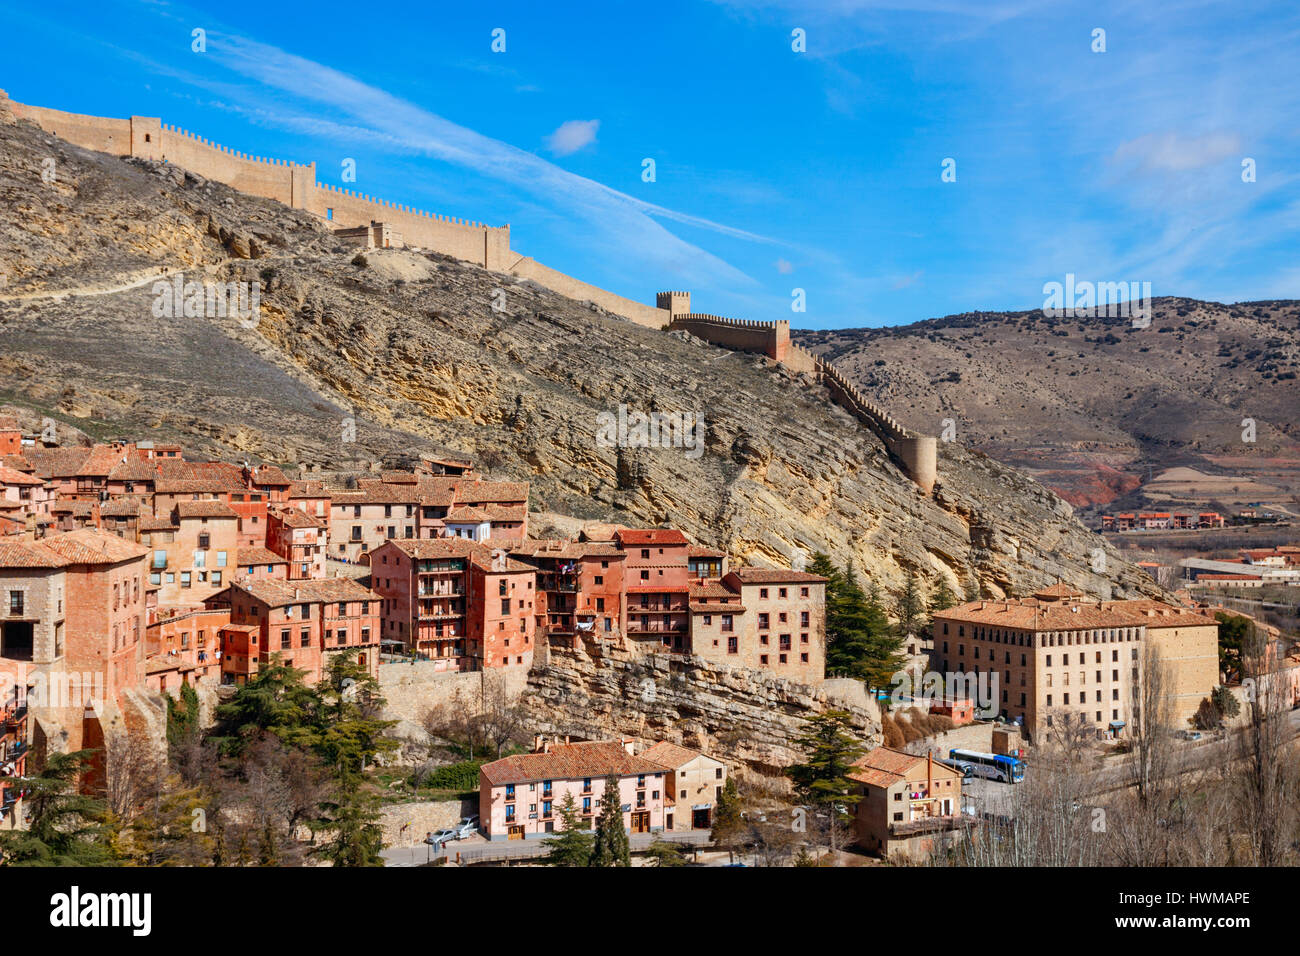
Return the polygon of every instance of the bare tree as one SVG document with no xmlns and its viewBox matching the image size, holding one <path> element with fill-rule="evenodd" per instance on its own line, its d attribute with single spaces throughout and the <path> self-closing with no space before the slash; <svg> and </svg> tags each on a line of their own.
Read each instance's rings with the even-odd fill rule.
<svg viewBox="0 0 1300 956">
<path fill-rule="evenodd" d="M 1238 740 L 1242 771 L 1240 777 L 1244 831 L 1250 836 L 1250 848 L 1255 866 L 1275 866 L 1281 864 L 1290 822 L 1294 819 L 1293 801 L 1296 785 L 1290 723 L 1287 716 L 1287 687 L 1277 668 L 1275 654 L 1263 632 L 1252 624 L 1242 642 L 1243 687 L 1247 696 L 1246 725 Z"/>
<path fill-rule="evenodd" d="M 1171 770 L 1173 734 L 1170 695 L 1173 689 L 1168 671 L 1155 644 L 1149 640 L 1144 641 L 1142 663 L 1138 679 L 1131 681 L 1131 707 L 1128 734 L 1130 753 L 1128 764 L 1130 778 L 1136 788 L 1139 802 L 1144 806 L 1158 801 L 1161 789 L 1165 785 Z"/>
</svg>

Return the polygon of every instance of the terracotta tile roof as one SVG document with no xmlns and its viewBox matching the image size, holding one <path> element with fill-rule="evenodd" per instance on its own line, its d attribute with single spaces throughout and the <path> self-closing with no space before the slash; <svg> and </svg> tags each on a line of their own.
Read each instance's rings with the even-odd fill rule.
<svg viewBox="0 0 1300 956">
<path fill-rule="evenodd" d="M 658 528 L 656 529 L 624 529 L 616 532 L 616 538 L 624 547 L 633 546 L 658 545 L 688 545 L 689 541 L 682 532 L 676 529 Z"/>
<path fill-rule="evenodd" d="M 735 575 L 744 585 L 804 583 L 825 583 L 828 579 L 814 574 L 783 569 L 768 569 L 748 567 L 731 570 L 728 576 Z"/>
<path fill-rule="evenodd" d="M 141 514 L 142 504 L 138 499 L 121 498 L 103 502 L 100 506 L 101 517 L 136 517 Z"/>
<path fill-rule="evenodd" d="M 138 528 L 139 532 L 168 531 L 173 531 L 178 530 L 177 525 L 173 523 L 169 516 L 156 516 L 145 514 L 140 517 Z"/>
<path fill-rule="evenodd" d="M 448 538 L 420 539 L 387 539 L 376 551 L 385 546 L 395 547 L 413 559 L 434 559 L 452 557 L 470 557 L 479 546 L 475 543 L 464 538 L 450 537 Z"/>
<path fill-rule="evenodd" d="M 690 585 L 690 594 L 692 599 L 723 598 L 740 598 L 739 593 L 719 582 L 703 583 L 696 582 Z"/>
<path fill-rule="evenodd" d="M 301 603 L 329 603 L 349 601 L 379 601 L 382 597 L 349 577 L 339 577 L 295 582 L 235 580 L 230 586 L 244 591 L 271 608 Z"/>
<path fill-rule="evenodd" d="M 65 514 L 80 517 L 88 517 L 93 515 L 96 502 L 64 499 L 51 503 L 50 508 L 52 514 Z"/>
<path fill-rule="evenodd" d="M 32 463 L 22 454 L 7 454 L 0 457 L 0 464 L 19 472 L 27 474 L 31 474 L 34 471 Z"/>
<path fill-rule="evenodd" d="M 322 528 L 328 526 L 323 519 L 309 515 L 297 508 L 284 508 L 270 512 L 289 528 Z"/>
<path fill-rule="evenodd" d="M 885 747 L 877 747 L 854 762 L 852 766 L 859 769 L 848 774 L 850 778 L 871 786 L 886 788 L 910 778 L 915 779 L 918 773 L 924 774 L 925 757 L 905 753 Z M 933 765 L 933 777 L 962 778 L 961 773 L 936 761 Z"/>
<path fill-rule="evenodd" d="M 58 552 L 47 547 L 40 542 L 10 540 L 0 536 L 0 568 L 60 568 L 68 566 L 71 562 Z"/>
<path fill-rule="evenodd" d="M 450 509 L 445 517 L 444 521 L 454 523 L 477 523 L 491 521 L 490 516 L 485 510 L 466 506 L 458 506 Z"/>
<path fill-rule="evenodd" d="M 641 756 L 630 755 L 617 740 L 553 745 L 550 752 L 510 756 L 484 765 L 480 769 L 481 777 L 493 786 L 550 780 L 599 779 L 612 773 L 622 776 L 668 772 L 672 768 Z"/>
<path fill-rule="evenodd" d="M 696 545 L 688 547 L 687 551 L 688 557 L 713 557 L 722 558 L 727 556 L 727 552 L 716 549 Z"/>
<path fill-rule="evenodd" d="M 252 482 L 256 487 L 289 487 L 293 484 L 278 466 L 272 465 L 260 465 L 253 469 Z"/>
<path fill-rule="evenodd" d="M 83 463 L 91 455 L 91 449 L 87 447 L 71 447 L 61 446 L 49 448 L 35 446 L 24 449 L 24 455 L 32 465 L 33 471 L 42 478 L 69 477 L 75 476 Z"/>
<path fill-rule="evenodd" d="M 107 477 L 114 468 L 129 457 L 129 452 L 103 445 L 95 445 L 80 465 L 74 474 L 79 477 Z"/>
<path fill-rule="evenodd" d="M 607 542 L 614 541 L 618 532 L 626 530 L 624 526 L 615 523 L 597 522 L 592 522 L 585 525 L 580 533 L 580 539 L 586 541 L 596 541 Z"/>
<path fill-rule="evenodd" d="M 1002 601 L 984 600 L 965 604 L 935 613 L 935 618 L 987 626 L 1043 631 L 1087 629 L 1117 627 L 1153 627 L 1196 626 L 1216 623 L 1211 619 L 1153 600 L 1132 600 L 1093 602 L 1052 600 L 1047 602 L 1027 598 Z"/>
<path fill-rule="evenodd" d="M 84 528 L 44 538 L 41 543 L 60 554 L 73 564 L 113 564 L 138 559 L 149 553 L 148 548 L 99 529 Z"/>
<path fill-rule="evenodd" d="M 419 480 L 419 476 L 412 472 L 404 471 L 382 471 L 380 475 L 380 480 L 387 483 L 402 484 L 416 484 Z"/>
<path fill-rule="evenodd" d="M 157 466 L 151 460 L 129 457 L 124 461 L 119 461 L 108 473 L 109 480 L 120 481 L 140 481 L 145 482 L 154 481 L 158 476 Z"/>
<path fill-rule="evenodd" d="M 522 522 L 526 519 L 527 511 L 526 505 L 505 505 L 493 503 L 487 503 L 481 510 L 485 512 L 490 520 L 496 522 Z"/>
<path fill-rule="evenodd" d="M 334 492 L 325 486 L 323 482 L 315 480 L 306 480 L 304 481 L 294 481 L 290 483 L 288 495 L 289 499 L 298 498 L 330 498 Z"/>
<path fill-rule="evenodd" d="M 527 539 L 521 542 L 511 544 L 509 550 L 513 553 L 537 559 L 579 560 L 585 558 L 624 558 L 627 554 L 611 542 L 601 541 L 580 541 Z"/>
<path fill-rule="evenodd" d="M 1034 592 L 1034 597 L 1045 600 L 1055 598 L 1076 598 L 1084 596 L 1084 592 L 1078 590 L 1063 583 L 1059 582 L 1056 584 L 1042 589 L 1038 591 Z"/>
<path fill-rule="evenodd" d="M 732 604 L 720 602 L 692 601 L 689 605 L 691 613 L 698 613 L 741 614 L 745 613 L 745 607 L 740 604 Z M 629 613 L 636 609 L 629 607 Z"/>
<path fill-rule="evenodd" d="M 643 758 L 661 764 L 672 769 L 677 769 L 701 756 L 709 755 L 673 744 L 667 741 L 659 741 L 639 754 Z"/>
<path fill-rule="evenodd" d="M 0 464 L 0 485 L 25 486 L 40 486 L 45 484 L 44 480 Z"/>
<path fill-rule="evenodd" d="M 460 479 L 456 485 L 456 501 L 477 505 L 492 503 L 518 503 L 527 501 L 529 494 L 529 482 L 507 482 Z"/>
<path fill-rule="evenodd" d="M 264 547 L 257 546 L 238 548 L 236 554 L 236 566 L 241 567 L 289 563 L 286 559 Z"/>
<path fill-rule="evenodd" d="M 217 500 L 200 500 L 198 501 L 178 501 L 175 506 L 175 513 L 180 520 L 200 518 L 238 518 L 238 514 L 225 502 Z"/>
</svg>

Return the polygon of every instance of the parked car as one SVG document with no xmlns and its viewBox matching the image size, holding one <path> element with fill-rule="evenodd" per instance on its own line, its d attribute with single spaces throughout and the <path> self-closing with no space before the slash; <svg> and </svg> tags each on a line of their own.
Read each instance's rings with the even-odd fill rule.
<svg viewBox="0 0 1300 956">
<path fill-rule="evenodd" d="M 456 833 L 455 839 L 466 839 L 473 835 L 477 832 L 479 819 L 477 815 L 472 815 L 461 819 L 459 823 L 453 828 Z"/>
<path fill-rule="evenodd" d="M 435 848 L 439 848 L 446 843 L 459 838 L 457 829 L 449 828 L 439 831 L 426 838 L 425 842 L 429 844 Z"/>
</svg>

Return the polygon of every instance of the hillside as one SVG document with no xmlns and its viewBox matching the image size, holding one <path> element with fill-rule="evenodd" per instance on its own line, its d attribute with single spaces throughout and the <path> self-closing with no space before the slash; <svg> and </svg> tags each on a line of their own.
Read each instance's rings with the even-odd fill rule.
<svg viewBox="0 0 1300 956">
<path fill-rule="evenodd" d="M 797 333 L 799 344 L 831 360 L 863 390 L 912 428 L 941 435 L 945 419 L 953 419 L 957 441 L 1030 473 L 1077 506 L 1174 501 L 1206 502 L 1241 485 L 1240 499 L 1291 502 L 1300 486 L 1300 437 L 1294 413 L 1300 402 L 1300 301 L 1270 301 L 1229 305 L 1178 298 L 1155 298 L 1150 328 L 1135 329 L 1127 317 L 1047 318 L 1040 312 L 975 312 L 885 329 L 853 329 Z M 1223 478 L 1200 489 L 1180 485 L 1173 496 L 1158 482 L 1140 491 L 1139 486 L 1176 466 Z M 1244 418 L 1256 420 L 1256 443 L 1242 442 Z M 1164 482 L 1178 484 L 1187 472 L 1173 472 Z"/>
<path fill-rule="evenodd" d="M 939 488 L 928 498 L 892 464 L 878 439 L 829 402 L 815 382 L 760 357 L 716 349 L 684 334 L 653 331 L 519 279 L 436 255 L 393 250 L 358 255 L 307 213 L 249 196 L 168 165 L 92 153 L 0 116 L 0 257 L 6 277 L 0 300 L 0 401 L 70 424 L 93 436 L 122 435 L 181 441 L 192 454 L 270 460 L 290 467 L 388 461 L 428 448 L 469 452 L 496 477 L 530 480 L 535 510 L 642 524 L 669 522 L 743 560 L 788 566 L 792 549 L 825 550 L 896 591 L 912 569 L 931 581 L 941 574 L 959 591 L 975 578 L 986 594 L 1021 593 L 1061 577 L 1093 593 L 1124 595 L 1151 588 L 1145 576 L 1113 555 L 1106 575 L 1091 571 L 1093 550 L 1106 545 L 1076 522 L 1068 505 L 1013 470 L 958 445 L 941 446 Z M 698 413 L 707 425 L 706 451 L 696 459 L 677 449 L 607 449 L 596 442 L 601 413 L 616 412 L 621 402 L 641 411 Z M 261 316 L 252 329 L 229 317 L 157 315 L 153 281 L 179 271 L 188 279 L 261 282 Z M 356 442 L 342 442 L 342 421 L 356 417 Z M 41 181 L 45 158 L 55 159 L 56 180 Z"/>
</svg>

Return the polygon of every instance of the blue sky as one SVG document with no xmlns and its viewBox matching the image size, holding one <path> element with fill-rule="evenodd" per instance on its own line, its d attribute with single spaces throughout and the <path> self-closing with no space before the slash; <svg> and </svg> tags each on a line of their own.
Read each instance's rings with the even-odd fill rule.
<svg viewBox="0 0 1300 956">
<path fill-rule="evenodd" d="M 19 101 L 103 116 L 152 115 L 239 151 L 317 163 L 318 179 L 443 214 L 512 226 L 512 247 L 549 265 L 643 302 L 662 289 L 691 289 L 695 310 L 816 328 L 893 325 L 961 311 L 1040 308 L 1046 281 L 1151 281 L 1153 293 L 1232 301 L 1300 296 L 1300 4 L 953 2 L 949 0 L 782 0 L 632 3 L 220 3 L 122 2 L 54 3 L 37 10 L 0 9 L 0 85 Z M 356 160 L 357 183 L 341 183 L 342 161 Z M 193 29 L 207 30 L 207 51 L 191 51 Z M 492 30 L 505 29 L 505 53 L 492 52 Z M 1242 182 L 1242 160 L 1255 160 L 1256 182 Z M 806 312 L 790 311 L 795 288 L 805 290 Z M 956 182 L 941 181 L 946 158 L 956 161 Z M 805 31 L 806 53 L 792 50 L 794 29 Z M 1096 28 L 1105 29 L 1105 53 L 1092 52 Z M 642 181 L 645 158 L 655 160 L 656 181 Z"/>
</svg>

